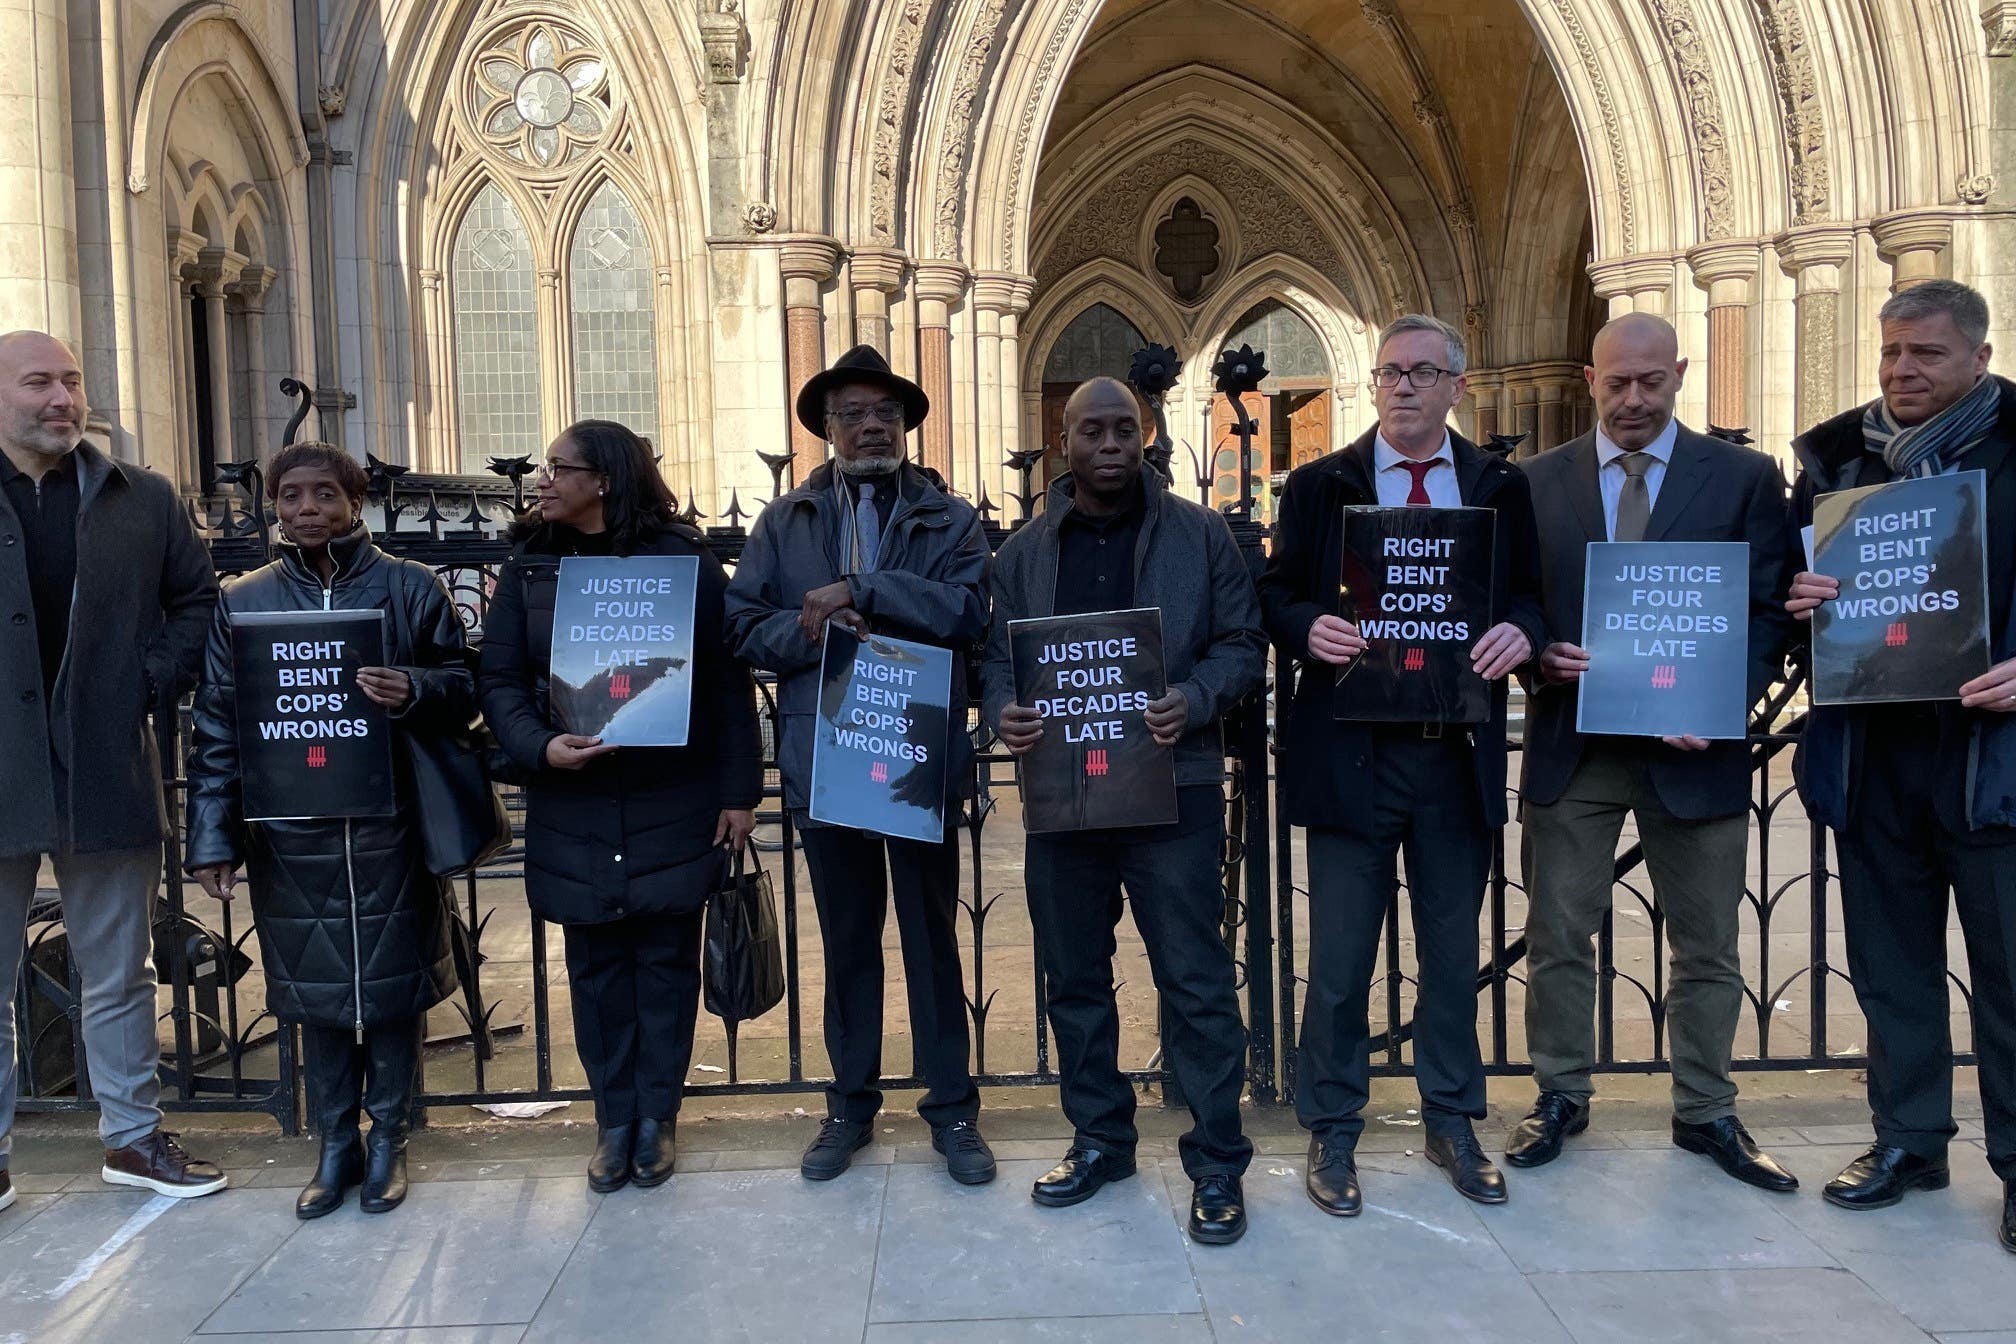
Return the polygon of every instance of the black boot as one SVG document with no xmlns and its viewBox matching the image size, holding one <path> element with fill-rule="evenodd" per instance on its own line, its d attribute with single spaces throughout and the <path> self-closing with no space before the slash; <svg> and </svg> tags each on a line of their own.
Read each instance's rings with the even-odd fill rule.
<svg viewBox="0 0 2016 1344">
<path fill-rule="evenodd" d="M 592 1191 L 601 1194 L 611 1193 L 628 1184 L 632 1177 L 639 1123 L 632 1121 L 598 1128 L 597 1145 L 588 1166 L 588 1182 Z"/>
<path fill-rule="evenodd" d="M 360 1195 L 360 1210 L 380 1215 L 398 1207 L 408 1195 L 406 1149 L 413 1116 L 412 1098 L 416 1087 L 422 1022 L 416 1021 L 367 1030 L 366 1046 L 369 1075 L 364 1104 L 374 1123 L 365 1144 L 367 1166 Z"/>
<path fill-rule="evenodd" d="M 352 1033 L 342 1030 L 310 1027 L 303 1028 L 304 1053 L 303 1066 L 307 1081 L 309 1105 L 321 1137 L 321 1151 L 316 1172 L 297 1200 L 297 1217 L 304 1221 L 324 1217 L 340 1208 L 347 1192 L 364 1178 L 365 1158 L 359 1124 L 361 1061 Z"/>
</svg>

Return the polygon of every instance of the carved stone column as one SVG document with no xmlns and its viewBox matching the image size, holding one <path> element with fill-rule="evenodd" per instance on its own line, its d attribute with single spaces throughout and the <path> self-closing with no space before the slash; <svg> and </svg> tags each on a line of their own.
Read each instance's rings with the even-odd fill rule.
<svg viewBox="0 0 2016 1344">
<path fill-rule="evenodd" d="M 199 251 L 190 279 L 203 302 L 211 420 L 212 464 L 234 461 L 231 424 L 234 401 L 230 386 L 231 355 L 225 301 L 229 288 L 236 283 L 249 258 L 227 248 L 211 246 Z M 207 489 L 211 482 L 201 483 Z"/>
<path fill-rule="evenodd" d="M 77 216 L 78 179 L 74 168 L 69 5 L 63 0 L 18 0 L 0 7 L 0 48 L 9 54 L 9 75 L 4 95 L 6 134 L 0 137 L 0 277 L 0 331 L 22 328 L 42 330 L 70 343 L 82 357 L 84 346 Z M 79 90 L 78 106 L 95 105 L 97 88 L 88 101 Z M 98 168 L 97 187 L 105 187 L 102 163 Z M 124 136 L 126 127 L 118 126 L 110 134 Z M 132 396 L 131 389 L 120 388 L 121 399 Z M 80 15 L 95 12 L 79 6 Z M 87 32 L 96 26 L 86 19 Z"/>
<path fill-rule="evenodd" d="M 1665 316 L 1671 314 L 1670 291 L 1673 279 L 1673 258 L 1664 254 L 1630 257 L 1592 264 L 1588 269 L 1596 295 L 1608 303 L 1612 317 L 1635 311 Z"/>
<path fill-rule="evenodd" d="M 891 352 L 890 299 L 902 289 L 910 268 L 909 258 L 899 250 L 870 248 L 854 251 L 850 264 L 850 278 L 854 293 L 856 317 L 855 341 L 875 347 L 887 358 Z"/>
<path fill-rule="evenodd" d="M 1900 292 L 1924 281 L 1945 276 L 1949 263 L 1946 253 L 1952 241 L 1952 221 L 1946 214 L 1921 211 L 1907 211 L 1877 219 L 1871 224 L 1879 255 L 1891 263 L 1893 272 L 1892 293 Z"/>
<path fill-rule="evenodd" d="M 200 456 L 196 431 L 196 389 L 190 296 L 193 291 L 192 277 L 205 239 L 200 235 L 176 226 L 168 229 L 167 248 L 169 259 L 169 326 L 172 366 L 178 387 L 172 399 L 179 466 L 178 478 L 184 495 L 198 499 L 209 491 L 210 483 L 199 479 Z"/>
<path fill-rule="evenodd" d="M 1801 428 L 1811 427 L 1839 411 L 1838 341 L 1841 268 L 1854 254 L 1854 233 L 1846 226 L 1799 229 L 1780 236 L 1774 243 L 1782 270 L 1795 281 L 1795 424 Z"/>
<path fill-rule="evenodd" d="M 1023 397 L 1021 356 L 1019 340 L 1019 320 L 1031 307 L 1035 285 L 1032 276 L 1012 275 L 1006 277 L 1009 290 L 1008 302 L 1001 318 L 1001 346 L 1000 355 L 1001 377 L 1002 429 L 999 448 L 1003 461 L 1000 467 L 1001 479 L 1006 482 L 1006 455 L 1023 447 Z"/>
<path fill-rule="evenodd" d="M 977 372 L 978 436 L 975 453 L 976 490 L 985 483 L 989 496 L 997 505 L 1004 502 L 1004 460 L 1016 442 L 1015 426 L 1019 418 L 1019 360 L 1016 327 L 1018 287 L 1025 278 L 1012 273 L 988 272 L 976 275 L 973 288 Z"/>
<path fill-rule="evenodd" d="M 1747 320 L 1753 285 L 1759 266 L 1758 249 L 1750 243 L 1712 244 L 1689 251 L 1687 259 L 1697 285 L 1708 293 L 1708 418 L 1711 425 L 1727 428 L 1745 427 L 1748 421 L 1746 374 L 1748 365 Z"/>
<path fill-rule="evenodd" d="M 265 297 L 279 274 L 274 268 L 262 265 L 247 265 L 229 291 L 243 316 L 243 332 L 246 346 L 243 362 L 246 374 L 245 417 L 251 440 L 246 449 L 257 456 L 265 457 L 278 448 L 278 435 L 273 433 L 268 418 L 269 388 L 264 333 Z"/>
<path fill-rule="evenodd" d="M 825 367 L 823 286 L 834 278 L 841 252 L 837 241 L 816 234 L 786 237 L 779 251 L 785 294 L 787 346 L 787 380 L 792 408 L 804 383 Z M 787 409 L 793 457 L 793 481 L 802 481 L 826 459 L 826 443 L 798 422 L 794 411 Z"/>
<path fill-rule="evenodd" d="M 952 479 L 952 390 L 950 309 L 965 296 L 970 273 L 956 263 L 937 260 L 917 262 L 914 284 L 919 308 L 919 381 L 932 402 L 933 412 L 923 428 L 923 464 Z"/>
<path fill-rule="evenodd" d="M 1475 439 L 1478 444 L 1489 446 L 1491 435 L 1499 431 L 1499 403 L 1503 388 L 1503 375 L 1495 370 L 1472 370 L 1469 375 L 1469 389 L 1473 400 Z"/>
</svg>

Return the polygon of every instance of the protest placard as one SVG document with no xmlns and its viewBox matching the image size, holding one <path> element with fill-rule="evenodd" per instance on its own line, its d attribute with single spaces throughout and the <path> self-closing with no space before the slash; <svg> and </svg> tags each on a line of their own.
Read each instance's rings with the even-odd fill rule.
<svg viewBox="0 0 2016 1344">
<path fill-rule="evenodd" d="M 1017 703 L 1034 709 L 1043 716 L 1043 735 L 1034 748 L 1018 759 L 1025 828 L 1033 833 L 1165 824 L 1178 819 L 1172 747 L 1157 745 L 1144 720 L 1147 705 L 1165 693 L 1161 614 L 1157 607 L 1010 621 L 1009 630 Z"/>
<path fill-rule="evenodd" d="M 358 668 L 385 664 L 386 616 L 381 610 L 235 613 L 230 617 L 240 777 L 246 821 L 383 816 L 395 812 L 390 713 L 364 695 L 357 683 Z"/>
<path fill-rule="evenodd" d="M 813 752 L 809 810 L 812 820 L 902 838 L 933 842 L 943 839 L 947 749 L 951 732 L 965 729 L 949 723 L 952 652 L 943 648 L 875 635 L 862 640 L 838 624 L 827 624 Z"/>
<path fill-rule="evenodd" d="M 1667 737 L 1690 736 L 1708 740 L 1741 739 L 1747 735 L 1748 628 L 1750 547 L 1742 542 L 1589 543 L 1586 560 L 1583 628 L 1580 641 L 1591 660 L 1578 685 L 1577 731 L 1594 734 Z"/>
<path fill-rule="evenodd" d="M 1991 666 L 1988 631 L 1985 474 L 1976 470 L 1824 494 L 1815 503 L 1813 571 L 1839 580 L 1840 595 L 1815 609 L 1812 616 L 1812 697 L 1817 705 L 1958 699 L 1958 687 Z"/>
<path fill-rule="evenodd" d="M 694 673 L 694 617 L 699 560 L 693 556 L 573 557 L 560 562 L 553 626 L 550 682 L 553 713 L 566 731 L 623 747 L 684 746 L 688 740 Z"/>
<path fill-rule="evenodd" d="M 1473 669 L 1470 650 L 1492 624 L 1495 513 L 1485 508 L 1345 507 L 1340 615 L 1358 626 L 1368 648 L 1337 672 L 1334 717 L 1368 721 L 1478 723 L 1490 717 L 1491 687 Z"/>
</svg>

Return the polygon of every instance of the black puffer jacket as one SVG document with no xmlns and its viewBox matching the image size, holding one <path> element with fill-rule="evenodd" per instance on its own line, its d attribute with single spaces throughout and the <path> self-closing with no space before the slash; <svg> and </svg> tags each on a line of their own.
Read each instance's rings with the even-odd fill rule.
<svg viewBox="0 0 2016 1344">
<path fill-rule="evenodd" d="M 550 715 L 548 684 L 559 561 L 567 555 L 610 555 L 607 535 L 587 536 L 562 527 L 541 527 L 523 541 L 499 574 L 484 625 L 478 680 L 485 717 L 506 754 L 527 774 L 525 887 L 530 906 L 539 917 L 562 924 L 601 924 L 635 914 L 698 910 L 723 876 L 728 856 L 712 843 L 721 810 L 754 808 L 762 797 L 761 741 L 750 672 L 728 652 L 723 626 L 724 570 L 695 530 L 679 526 L 659 533 L 634 554 L 700 558 L 695 611 L 695 679 L 688 746 L 681 748 L 623 748 L 574 771 L 551 768 L 544 759 L 548 743 L 562 732 Z"/>
<path fill-rule="evenodd" d="M 225 586 L 211 633 L 193 717 L 185 868 L 244 863 L 268 987 L 268 1007 L 283 1021 L 347 1028 L 408 1020 L 448 997 L 457 986 L 445 889 L 426 867 L 418 825 L 408 806 L 389 818 L 244 822 L 241 797 L 229 615 L 234 612 L 379 609 L 391 612 L 388 661 L 410 675 L 416 696 L 395 721 L 403 733 L 442 732 L 468 723 L 475 711 L 463 624 L 439 579 L 426 566 L 385 555 L 362 527 L 331 545 L 339 567 L 327 589 L 294 548 L 282 546 L 280 559 Z M 399 796 L 411 797 L 406 757 L 395 751 Z"/>
</svg>

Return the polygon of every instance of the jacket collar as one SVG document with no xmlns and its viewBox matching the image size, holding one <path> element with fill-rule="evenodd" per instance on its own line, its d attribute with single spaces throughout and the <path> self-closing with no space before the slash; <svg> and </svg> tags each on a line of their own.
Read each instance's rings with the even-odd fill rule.
<svg viewBox="0 0 2016 1344">
<path fill-rule="evenodd" d="M 1076 508 L 1076 479 L 1067 473 L 1051 483 L 1046 493 L 1044 508 L 1034 524 L 1054 532 Z M 1158 517 L 1163 497 L 1168 487 L 1154 468 L 1144 461 L 1139 476 L 1143 491 L 1143 525 L 1145 530 Z"/>
<path fill-rule="evenodd" d="M 1793 440 L 1791 445 L 1801 467 L 1821 490 L 1840 488 L 1853 482 L 1849 480 L 1857 463 L 1866 456 L 1862 427 L 1863 420 L 1872 402 L 1855 407 L 1815 426 Z M 2001 394 L 1995 436 L 2007 443 L 2016 443 L 2016 384 L 2001 376 L 1991 374 L 1999 386 Z"/>
<path fill-rule="evenodd" d="M 342 587 L 373 564 L 377 554 L 368 525 L 361 522 L 351 532 L 329 542 L 329 551 L 335 562 L 335 573 L 327 586 L 331 589 Z M 289 576 L 299 582 L 321 589 L 324 585 L 321 577 L 306 560 L 300 548 L 283 537 L 275 543 L 275 550 L 280 563 Z"/>
<path fill-rule="evenodd" d="M 935 471 L 906 460 L 899 469 L 899 491 L 903 504 L 900 512 L 931 511 L 944 512 L 950 509 L 944 479 Z M 812 470 L 805 480 L 781 498 L 789 503 L 821 509 L 829 507 L 833 498 L 832 481 L 838 469 L 829 461 Z"/>
<path fill-rule="evenodd" d="M 1344 449 L 1323 460 L 1321 464 L 1326 473 L 1357 488 L 1365 498 L 1376 502 L 1377 492 L 1373 462 L 1377 428 L 1376 424 Z M 1489 478 L 1510 470 L 1495 455 L 1488 453 L 1451 428 L 1448 435 L 1458 477 L 1460 494 L 1465 505 L 1474 505 L 1480 498 L 1479 491 Z"/>
</svg>

